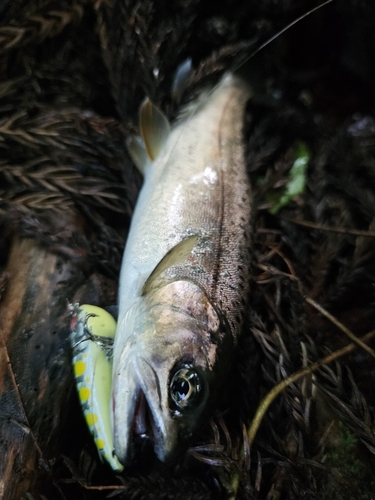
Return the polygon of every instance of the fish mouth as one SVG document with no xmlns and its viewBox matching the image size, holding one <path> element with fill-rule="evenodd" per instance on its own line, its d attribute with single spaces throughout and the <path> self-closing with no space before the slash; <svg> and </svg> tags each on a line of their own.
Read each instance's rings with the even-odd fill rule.
<svg viewBox="0 0 375 500">
<path fill-rule="evenodd" d="M 146 397 L 142 389 L 140 389 L 136 400 L 134 416 L 132 428 L 133 434 L 136 438 L 137 437 L 144 439 L 148 439 L 153 442 L 155 441 L 155 437 L 157 433 L 155 421 L 150 408 Z"/>
<path fill-rule="evenodd" d="M 175 445 L 176 430 L 169 414 L 169 410 L 163 407 L 160 383 L 158 375 L 148 360 L 140 356 L 128 363 L 124 370 L 119 371 L 120 376 L 116 382 L 112 400 L 113 404 L 113 426 L 115 454 L 123 465 L 129 466 L 134 458 L 139 456 L 139 449 L 152 449 L 157 457 L 164 462 L 168 460 Z"/>
</svg>

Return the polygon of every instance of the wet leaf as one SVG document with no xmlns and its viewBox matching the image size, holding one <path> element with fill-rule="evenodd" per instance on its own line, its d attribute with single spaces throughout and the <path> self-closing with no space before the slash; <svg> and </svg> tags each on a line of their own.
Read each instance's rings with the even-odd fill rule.
<svg viewBox="0 0 375 500">
<path fill-rule="evenodd" d="M 306 145 L 303 141 L 297 144 L 296 154 L 296 158 L 289 173 L 289 180 L 284 189 L 272 200 L 276 202 L 269 210 L 271 214 L 275 214 L 284 206 L 288 204 L 294 197 L 303 193 L 306 185 L 306 169 L 310 158 L 310 154 Z"/>
</svg>

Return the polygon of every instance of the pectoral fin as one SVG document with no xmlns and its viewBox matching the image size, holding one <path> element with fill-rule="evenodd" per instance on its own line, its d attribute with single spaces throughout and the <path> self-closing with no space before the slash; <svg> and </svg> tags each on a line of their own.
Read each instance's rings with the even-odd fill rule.
<svg viewBox="0 0 375 500">
<path fill-rule="evenodd" d="M 170 127 L 167 117 L 147 98 L 142 104 L 140 110 L 140 130 L 147 154 L 150 160 L 154 161 L 158 155 L 170 131 Z"/>
<path fill-rule="evenodd" d="M 151 163 L 147 152 L 145 146 L 141 137 L 134 135 L 130 135 L 127 141 L 127 148 L 132 160 L 140 172 L 145 175 Z"/>
<path fill-rule="evenodd" d="M 197 235 L 193 235 L 182 241 L 175 246 L 161 259 L 146 281 L 142 289 L 141 295 L 144 295 L 152 290 L 160 287 L 162 283 L 160 276 L 166 269 L 184 262 L 190 255 L 197 241 L 198 237 Z"/>
</svg>

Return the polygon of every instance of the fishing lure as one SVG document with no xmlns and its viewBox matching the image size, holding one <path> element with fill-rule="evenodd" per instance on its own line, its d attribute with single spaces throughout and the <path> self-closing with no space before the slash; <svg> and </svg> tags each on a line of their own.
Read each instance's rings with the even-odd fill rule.
<svg viewBox="0 0 375 500">
<path fill-rule="evenodd" d="M 114 450 L 110 418 L 110 400 L 112 381 L 112 358 L 113 342 L 116 326 L 114 318 L 105 310 L 93 305 L 81 305 L 75 304 L 70 306 L 72 316 L 70 324 L 71 332 L 70 337 L 73 354 L 73 366 L 78 394 L 87 424 L 94 439 L 101 458 L 105 459 L 114 471 L 121 471 L 123 467 L 114 454 Z"/>
</svg>

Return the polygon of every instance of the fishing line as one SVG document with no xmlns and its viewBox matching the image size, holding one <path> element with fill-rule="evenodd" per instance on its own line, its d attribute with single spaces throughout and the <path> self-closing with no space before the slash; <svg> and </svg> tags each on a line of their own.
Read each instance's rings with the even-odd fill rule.
<svg viewBox="0 0 375 500">
<path fill-rule="evenodd" d="M 233 67 L 230 71 L 234 73 L 261 51 L 285 32 L 298 23 L 318 10 L 333 2 L 333 0 L 328 0 L 313 8 L 307 12 L 295 19 L 263 43 L 243 60 Z M 169 158 L 170 158 L 181 137 L 190 121 L 195 115 L 197 111 L 202 104 L 201 100 L 198 99 L 198 102 L 190 115 L 187 119 L 182 131 L 170 153 Z M 205 100 L 220 86 L 222 77 L 219 82 L 213 86 L 213 88 L 208 91 L 205 96 Z"/>
</svg>

